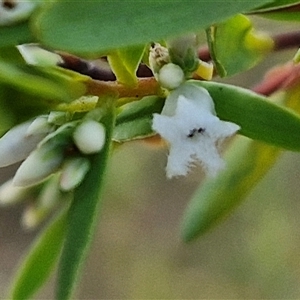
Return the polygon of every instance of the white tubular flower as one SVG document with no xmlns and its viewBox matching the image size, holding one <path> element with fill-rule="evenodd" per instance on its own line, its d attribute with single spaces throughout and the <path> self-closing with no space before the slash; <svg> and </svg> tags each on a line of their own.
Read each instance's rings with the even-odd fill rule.
<svg viewBox="0 0 300 300">
<path fill-rule="evenodd" d="M 23 123 L 14 127 L 5 134 L 0 140 L 0 167 L 4 167 L 20 161 L 24 159 L 35 149 L 37 145 L 48 133 L 52 131 L 52 126 L 48 125 L 50 124 L 44 125 L 42 117 L 38 117 L 36 120 Z"/>
<path fill-rule="evenodd" d="M 169 144 L 169 153 L 166 171 L 168 178 L 181 175 L 186 176 L 191 166 L 192 166 L 198 161 L 204 169 L 209 175 L 214 176 L 224 166 L 224 162 L 219 153 L 218 148 L 218 144 L 227 137 L 232 135 L 241 128 L 234 123 L 222 121 L 216 116 L 213 101 L 208 92 L 203 88 L 188 83 L 181 86 L 168 96 L 162 114 L 154 114 L 153 123 L 152 128 L 164 138 Z"/>
<path fill-rule="evenodd" d="M 14 186 L 12 178 L 4 183 L 0 186 L 0 206 L 5 206 L 14 204 L 19 202 L 31 194 L 32 189 L 31 188 L 19 187 Z"/>
</svg>

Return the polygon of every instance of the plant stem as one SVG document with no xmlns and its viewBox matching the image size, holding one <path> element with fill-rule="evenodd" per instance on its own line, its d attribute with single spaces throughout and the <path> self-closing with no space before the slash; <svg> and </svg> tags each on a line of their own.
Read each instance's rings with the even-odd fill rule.
<svg viewBox="0 0 300 300">
<path fill-rule="evenodd" d="M 127 97 L 141 98 L 145 96 L 162 94 L 162 90 L 161 90 L 160 86 L 154 77 L 150 77 L 148 78 L 142 78 L 138 79 L 138 82 L 136 86 L 126 86 L 115 81 L 109 81 L 91 80 L 87 82 L 87 90 L 86 94 L 100 96 L 109 94 L 112 95 L 116 95 L 120 98 Z"/>
</svg>

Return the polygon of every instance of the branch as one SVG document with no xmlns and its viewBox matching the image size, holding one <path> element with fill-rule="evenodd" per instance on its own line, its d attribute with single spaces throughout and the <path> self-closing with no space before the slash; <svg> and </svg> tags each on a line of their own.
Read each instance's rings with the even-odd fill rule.
<svg viewBox="0 0 300 300">
<path fill-rule="evenodd" d="M 157 95 L 162 94 L 162 90 L 161 90 L 160 86 L 154 77 L 150 77 L 148 78 L 142 78 L 138 79 L 138 82 L 136 86 L 126 86 L 116 81 L 109 81 L 91 80 L 87 82 L 87 90 L 86 94 L 88 94 L 100 96 L 109 94 L 116 95 L 121 98 L 126 97 L 133 97 L 138 99 L 150 95 Z"/>
</svg>

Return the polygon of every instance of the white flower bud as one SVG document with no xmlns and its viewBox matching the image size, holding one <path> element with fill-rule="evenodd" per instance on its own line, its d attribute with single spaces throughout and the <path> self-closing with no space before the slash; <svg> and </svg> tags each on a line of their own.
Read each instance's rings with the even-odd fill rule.
<svg viewBox="0 0 300 300">
<path fill-rule="evenodd" d="M 14 24 L 14 23 L 19 22 L 29 17 L 32 12 L 36 7 L 37 5 L 38 4 L 32 1 L 27 1 L 9 0 L 11 1 L 0 0 L 0 26 L 6 26 Z"/>
<path fill-rule="evenodd" d="M 35 202 L 28 206 L 23 213 L 21 222 L 24 228 L 28 230 L 31 230 L 35 228 L 52 213 L 55 208 L 60 204 L 69 200 L 69 194 L 62 193 L 58 187 L 59 181 L 59 176 L 54 175 L 44 185 L 38 197 Z"/>
<path fill-rule="evenodd" d="M 57 171 L 63 160 L 64 156 L 62 152 L 46 147 L 40 147 L 33 151 L 21 165 L 17 171 L 14 177 L 13 181 L 16 186 L 27 186 L 34 185 L 44 180 L 50 175 L 56 171 Z"/>
<path fill-rule="evenodd" d="M 176 65 L 172 63 L 168 63 L 161 68 L 158 74 L 158 80 L 162 87 L 163 87 L 170 90 L 174 89 L 180 86 L 180 84 L 184 82 L 185 78 L 183 70 L 177 65 Z"/>
<path fill-rule="evenodd" d="M 104 126 L 100 123 L 93 120 L 87 120 L 80 124 L 75 130 L 73 136 L 74 141 L 79 150 L 84 154 L 91 154 L 99 152 L 103 147 L 105 143 L 105 130 Z"/>
<path fill-rule="evenodd" d="M 5 134 L 0 140 L 0 167 L 4 167 L 20 161 L 26 158 L 34 149 L 41 140 L 46 136 L 49 131 L 41 130 L 44 132 L 34 133 L 36 134 L 31 134 L 29 129 L 32 123 L 31 121 L 29 122 L 23 123 L 19 125 L 14 127 Z"/>
<path fill-rule="evenodd" d="M 65 163 L 63 167 L 60 179 L 60 186 L 63 191 L 69 191 L 73 189 L 79 185 L 82 181 L 90 168 L 90 163 L 88 159 L 83 157 L 79 157 L 77 158 L 71 159 L 66 162 Z"/>
<path fill-rule="evenodd" d="M 32 188 L 22 187 L 17 187 L 13 184 L 13 180 L 11 179 L 3 183 L 0 187 L 0 205 L 2 206 L 11 205 L 19 202 L 23 200 L 30 195 L 31 189 Z"/>
<path fill-rule="evenodd" d="M 39 145 L 27 158 L 21 165 L 17 171 L 14 178 L 14 184 L 18 186 L 26 186 L 33 185 L 42 181 L 46 178 L 51 174 L 57 171 L 61 164 L 64 158 L 64 153 L 66 148 L 71 142 L 71 136 L 75 128 L 76 122 L 72 122 L 63 125 L 58 129 L 54 132 L 45 137 L 43 141 L 41 141 Z"/>
<path fill-rule="evenodd" d="M 40 215 L 35 206 L 31 205 L 29 206 L 27 206 L 23 212 L 21 219 L 21 223 L 22 227 L 26 230 L 31 230 L 37 227 L 41 220 Z"/>
<path fill-rule="evenodd" d="M 26 63 L 31 65 L 50 66 L 54 66 L 58 64 L 63 62 L 63 59 L 57 54 L 46 50 L 41 48 L 36 44 L 24 44 L 22 45 L 18 45 L 17 48 L 22 56 Z"/>
<path fill-rule="evenodd" d="M 39 134 L 47 134 L 53 130 L 53 126 L 48 122 L 48 116 L 39 116 L 30 124 L 26 132 L 26 136 L 29 136 Z"/>
<path fill-rule="evenodd" d="M 197 38 L 196 34 L 192 33 L 188 33 L 183 36 L 180 36 L 169 40 L 167 43 L 169 50 L 172 54 L 174 57 L 174 55 L 184 61 L 185 58 L 188 54 L 188 52 L 196 52 L 197 42 Z"/>
<path fill-rule="evenodd" d="M 48 123 L 56 125 L 63 125 L 67 120 L 67 116 L 66 112 L 60 111 L 53 111 L 49 113 L 48 118 Z"/>
</svg>

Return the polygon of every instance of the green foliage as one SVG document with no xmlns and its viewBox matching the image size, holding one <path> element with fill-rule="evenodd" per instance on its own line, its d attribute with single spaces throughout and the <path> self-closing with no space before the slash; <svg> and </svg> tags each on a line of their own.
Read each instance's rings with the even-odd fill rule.
<svg viewBox="0 0 300 300">
<path fill-rule="evenodd" d="M 86 89 L 84 82 L 88 80 L 89 77 L 81 76 L 71 71 L 55 68 L 45 68 L 33 66 L 27 66 L 24 64 L 15 64 L 0 60 L 0 106 L 5 114 L 9 116 L 10 122 L 5 118 L 1 118 L 0 123 L 0 133 L 4 132 L 13 125 L 20 123 L 38 115 L 48 112 L 50 109 L 55 110 L 60 103 L 65 102 L 69 102 L 76 99 L 85 93 Z"/>
<path fill-rule="evenodd" d="M 211 54 L 214 60 L 217 72 L 222 77 L 231 76 L 249 69 L 255 65 L 273 49 L 273 41 L 269 36 L 256 33 L 253 29 L 251 22 L 248 18 L 242 15 L 238 15 L 225 22 L 211 28 L 207 30 L 207 35 Z"/>
<path fill-rule="evenodd" d="M 80 1 L 73 2 L 71 6 L 68 1 L 61 1 L 49 3 L 36 17 L 33 21 L 35 35 L 41 43 L 52 48 L 68 51 L 82 55 L 94 56 L 117 48 L 135 45 L 141 45 L 168 37 L 183 34 L 188 31 L 198 31 L 207 27 L 213 23 L 219 22 L 238 13 L 249 10 L 270 2 L 270 0 L 236 1 L 229 1 L 224 5 L 217 5 L 212 1 L 199 1 L 195 6 L 186 1 L 117 1 L 99 0 L 87 3 Z M 177 26 L 169 26 L 175 22 Z"/>
<path fill-rule="evenodd" d="M 297 5 L 299 5 L 300 1 L 290 0 L 284 1 L 286 0 L 278 0 L 274 2 L 274 3 L 266 5 L 262 7 L 257 11 L 256 12 L 261 16 L 272 19 L 279 20 L 291 21 L 295 21 L 299 22 L 300 20 L 299 12 L 297 9 Z"/>
<path fill-rule="evenodd" d="M 124 105 L 119 108 L 119 112 L 116 119 L 116 126 L 113 133 L 113 139 L 118 142 L 123 142 L 135 139 L 138 139 L 148 137 L 155 134 L 154 133 L 151 127 L 152 123 L 152 117 L 153 113 L 160 113 L 164 104 L 164 99 L 156 96 L 148 96 L 138 101 L 132 102 Z"/>
<path fill-rule="evenodd" d="M 22 22 L 24 23 L 20 23 L 13 26 L 6 26 L 0 27 L 0 37 L 1 35 L 0 43 L 0 47 L 4 47 L 9 46 L 25 43 L 31 42 L 35 41 L 30 30 L 28 22 Z"/>
<path fill-rule="evenodd" d="M 65 230 L 67 223 L 67 210 L 65 209 L 57 215 L 55 218 L 41 233 L 36 239 L 17 273 L 11 290 L 11 298 L 20 300 L 23 299 L 30 299 L 33 295 L 42 285 L 48 278 L 59 256 L 65 235 Z"/>
<path fill-rule="evenodd" d="M 261 35 L 254 31 L 251 21 L 242 13 L 246 13 L 299 21 L 299 12 L 289 12 L 299 5 L 300 1 L 284 0 L 199 1 L 194 2 L 174 0 L 128 1 L 115 0 L 75 1 L 58 0 L 54 1 L 42 1 L 38 10 L 20 23 L 0 27 L 0 135 L 17 124 L 43 114 L 43 125 L 35 123 L 29 134 L 43 133 L 43 126 L 51 127 L 51 133 L 45 133 L 46 138 L 29 149 L 34 149 L 18 170 L 14 179 L 15 184 L 31 185 L 53 173 L 57 173 L 55 188 L 61 189 L 61 168 L 66 159 L 73 164 L 68 179 L 71 192 L 67 195 L 74 195 L 68 210 L 64 209 L 37 239 L 17 275 L 11 294 L 13 299 L 29 299 L 47 279 L 60 254 L 56 298 L 60 300 L 68 300 L 73 296 L 88 249 L 91 243 L 102 201 L 100 195 L 103 189 L 112 142 L 120 143 L 152 136 L 161 132 L 153 130 L 153 114 L 161 114 L 162 125 L 166 118 L 173 118 L 175 129 L 168 136 L 177 145 L 178 155 L 184 156 L 186 147 L 188 159 L 192 157 L 198 141 L 203 141 L 203 152 L 217 152 L 216 144 L 240 128 L 239 133 L 249 138 L 237 137 L 226 154 L 227 165 L 215 178 L 206 179 L 189 204 L 183 221 L 182 232 L 185 241 L 189 241 L 206 232 L 231 212 L 255 186 L 274 164 L 282 149 L 300 151 L 300 116 L 290 109 L 274 104 L 266 97 L 237 86 L 222 83 L 188 79 L 199 77 L 209 79 L 202 74 L 212 74 L 212 66 L 198 59 L 197 39 L 205 30 L 211 58 L 220 77 L 236 75 L 253 67 L 272 51 L 276 50 L 276 42 L 269 35 Z M 37 41 L 41 49 L 51 49 L 64 60 L 64 68 L 45 64 L 40 59 L 33 60 L 35 65 L 27 65 L 14 46 Z M 93 148 L 93 142 L 105 139 L 105 146 L 98 153 L 88 154 L 74 136 L 75 127 L 82 121 L 101 122 L 101 136 L 85 132 L 83 140 Z M 294 103 L 299 102 L 299 75 L 295 66 L 287 77 L 283 77 L 276 87 L 286 89 L 287 105 L 298 110 Z M 117 78 L 116 82 L 106 81 L 108 72 L 97 65 L 83 60 L 83 56 L 89 58 L 105 57 L 113 73 Z M 136 73 L 142 61 L 157 69 L 146 79 L 138 78 Z M 45 173 L 38 174 L 37 161 Z M 61 199 L 53 193 L 54 203 Z M 79 165 L 86 168 L 76 174 Z M 157 48 L 149 48 L 152 42 L 156 43 Z M 182 102 L 190 108 L 185 112 Z M 96 72 L 98 80 L 90 78 Z M 26 175 L 20 178 L 22 168 Z M 170 87 L 169 92 L 160 86 Z M 151 52 L 151 59 L 145 57 Z M 232 123 L 221 122 L 218 118 Z M 165 131 L 172 130 L 166 125 Z"/>
<path fill-rule="evenodd" d="M 53 68 L 53 70 L 30 66 L 19 66 L 0 61 L 0 83 L 8 86 L 20 91 L 28 94 L 34 97 L 38 97 L 41 99 L 45 99 L 46 104 L 51 105 L 63 102 L 67 102 L 75 99 L 85 93 L 85 86 L 75 80 L 65 71 Z M 66 84 L 70 84 L 66 90 Z"/>
<path fill-rule="evenodd" d="M 291 7 L 300 3 L 300 1 L 298 0 L 276 0 L 271 3 L 264 5 L 257 10 L 258 12 L 261 11 L 270 11 L 285 8 Z"/>
<path fill-rule="evenodd" d="M 227 153 L 226 168 L 219 173 L 216 178 L 206 179 L 195 193 L 187 207 L 182 223 L 182 236 L 185 241 L 190 241 L 203 234 L 216 225 L 234 209 L 256 185 L 259 181 L 269 170 L 275 163 L 280 152 L 279 148 L 267 145 L 263 143 L 246 139 L 238 138 L 231 146 Z"/>
<path fill-rule="evenodd" d="M 114 121 L 113 102 L 110 97 L 107 101 L 107 108 L 101 121 L 105 125 L 106 131 L 106 143 L 102 151 L 90 156 L 91 167 L 82 183 L 74 192 L 74 199 L 68 213 L 68 220 L 66 236 L 59 266 L 57 286 L 57 299 L 61 300 L 70 298 L 75 289 L 79 274 L 81 268 L 89 246 L 91 242 L 95 228 L 98 214 L 101 208 L 101 202 L 100 193 L 103 189 L 104 177 L 110 150 L 111 141 L 111 137 Z"/>
<path fill-rule="evenodd" d="M 274 104 L 270 102 L 264 97 L 254 93 L 248 90 L 220 83 L 212 82 L 202 82 L 194 81 L 192 84 L 200 85 L 206 88 L 214 99 L 217 113 L 221 119 L 231 121 L 241 126 L 240 133 L 250 138 L 262 141 L 287 149 L 298 151 L 300 150 L 299 136 L 300 128 L 300 117 L 295 112 Z"/>
<path fill-rule="evenodd" d="M 112 51 L 108 56 L 108 60 L 113 71 L 116 76 L 118 81 L 127 85 L 131 86 L 136 84 L 137 82 L 136 72 L 144 53 L 145 46 L 135 46 L 137 47 L 124 48 L 126 49 Z"/>
</svg>

